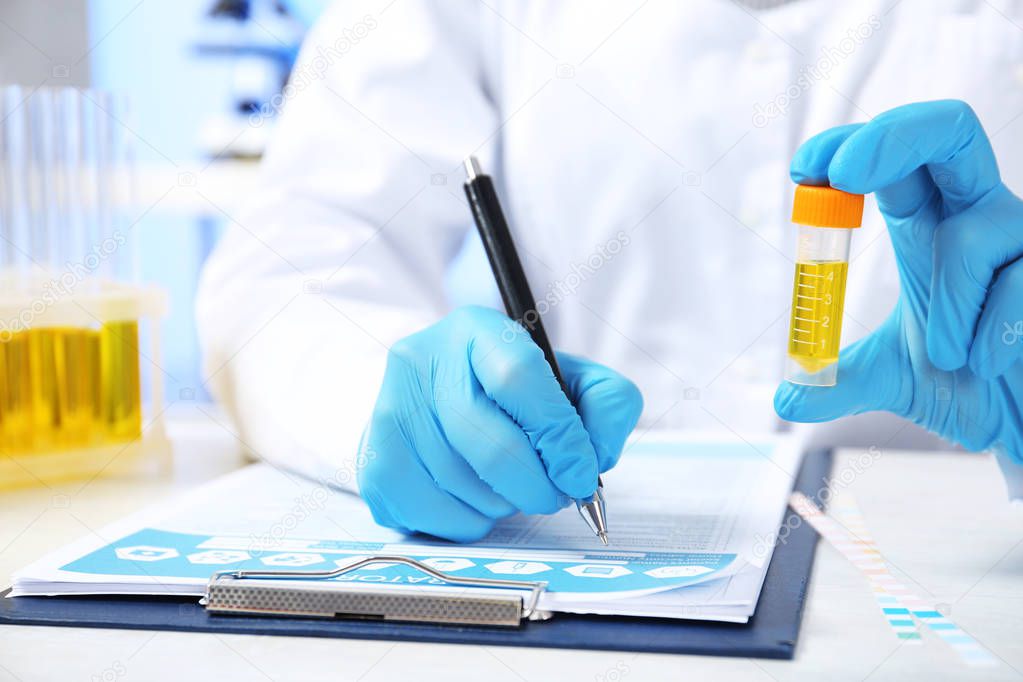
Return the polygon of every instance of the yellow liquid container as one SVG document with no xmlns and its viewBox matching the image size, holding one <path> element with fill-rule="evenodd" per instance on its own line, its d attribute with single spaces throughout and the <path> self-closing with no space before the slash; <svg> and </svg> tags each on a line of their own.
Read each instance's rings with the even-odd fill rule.
<svg viewBox="0 0 1023 682">
<path fill-rule="evenodd" d="M 107 322 L 94 329 L 63 327 L 31 329 L 0 335 L 0 442 L 10 453 L 57 448 L 86 447 L 102 443 L 128 441 L 141 435 L 142 410 L 137 321 Z"/>
<path fill-rule="evenodd" d="M 161 291 L 111 283 L 89 282 L 85 293 L 76 293 L 61 301 L 42 295 L 42 287 L 27 285 L 25 277 L 7 277 L 0 287 L 4 295 L 0 296 L 0 489 L 21 487 L 77 478 L 167 468 L 169 452 L 160 422 L 144 423 L 144 402 L 152 409 L 160 403 L 154 392 L 160 388 L 158 372 L 151 372 L 149 401 L 143 395 L 143 364 L 155 361 L 158 347 L 141 353 L 140 329 L 155 322 L 166 306 Z"/>
<path fill-rule="evenodd" d="M 90 480 L 98 476 L 166 471 L 171 455 L 160 420 L 162 391 L 158 321 L 166 309 L 163 291 L 139 284 L 137 250 L 140 230 L 132 229 L 145 209 L 133 202 L 133 156 L 123 120 L 131 120 L 126 101 L 112 93 L 64 88 L 0 87 L 0 490 L 72 479 Z"/>
<path fill-rule="evenodd" d="M 831 387 L 837 383 L 839 356 L 851 233 L 862 224 L 863 196 L 846 193 L 829 187 L 800 186 L 796 190 L 792 219 L 799 227 L 795 273 L 794 277 L 785 379 L 793 383 Z"/>
</svg>

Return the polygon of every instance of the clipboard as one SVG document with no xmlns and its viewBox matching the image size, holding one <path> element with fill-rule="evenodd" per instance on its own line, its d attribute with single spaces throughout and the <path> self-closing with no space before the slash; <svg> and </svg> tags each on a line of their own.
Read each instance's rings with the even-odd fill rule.
<svg viewBox="0 0 1023 682">
<path fill-rule="evenodd" d="M 267 578 L 276 590 L 300 590 L 315 602 L 306 580 L 289 587 L 285 576 L 248 575 L 240 577 L 229 571 L 212 576 L 205 600 L 213 609 L 195 602 L 194 598 L 121 596 L 0 597 L 0 624 L 167 630 L 248 634 L 400 640 L 427 642 L 606 650 L 790 659 L 794 657 L 818 536 L 790 510 L 783 521 L 791 530 L 773 554 L 754 616 L 745 624 L 651 618 L 592 616 L 557 613 L 548 620 L 530 610 L 530 599 L 539 584 L 515 581 L 489 596 L 500 602 L 493 609 L 504 612 L 505 623 L 467 624 L 464 620 L 413 622 L 378 617 L 372 609 L 361 615 L 351 602 L 336 612 L 355 618 L 322 617 L 329 612 L 302 611 L 310 603 L 300 603 L 290 616 L 270 608 L 255 615 L 252 602 L 217 590 L 235 588 L 250 578 L 261 585 Z M 831 467 L 831 452 L 819 451 L 806 455 L 794 488 L 817 502 Z M 224 615 L 223 605 L 229 607 L 233 598 L 247 615 Z M 467 601 L 463 606 L 468 609 L 480 607 Z M 383 561 L 380 556 L 365 561 Z M 254 590 L 251 595 L 268 595 Z M 339 571 L 353 570 L 354 564 Z"/>
</svg>

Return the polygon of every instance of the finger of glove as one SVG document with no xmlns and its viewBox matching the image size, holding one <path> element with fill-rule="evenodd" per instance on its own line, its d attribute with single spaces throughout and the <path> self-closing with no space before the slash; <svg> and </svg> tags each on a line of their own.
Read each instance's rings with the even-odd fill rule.
<svg viewBox="0 0 1023 682">
<path fill-rule="evenodd" d="M 838 185 L 855 181 L 849 177 L 847 166 L 851 161 L 844 155 L 841 163 L 832 167 L 833 160 L 849 138 L 862 129 L 873 124 L 856 123 L 835 127 L 818 134 L 803 143 L 794 155 L 790 168 L 790 177 L 799 184 L 820 185 L 830 185 L 846 191 L 854 191 Z M 910 172 L 887 187 L 879 187 L 875 189 L 881 211 L 890 217 L 905 217 L 914 213 L 933 195 L 935 187 L 929 173 L 924 168 L 920 173 Z M 864 157 L 862 163 L 875 164 L 884 160 L 872 155 Z M 895 158 L 900 160 L 900 154 L 894 153 Z M 890 158 L 894 155 L 889 152 L 886 158 Z M 864 144 L 859 139 L 857 145 Z M 864 191 L 855 193 L 869 193 Z"/>
<path fill-rule="evenodd" d="M 439 486 L 481 513 L 495 519 L 514 514 L 515 508 L 483 482 L 464 459 L 451 448 L 438 421 L 437 406 L 443 404 L 450 385 L 460 385 L 470 373 L 463 359 L 458 377 L 447 381 L 440 370 L 420 370 L 419 356 L 423 353 L 421 346 L 407 341 L 394 344 L 389 357 L 383 384 L 364 441 L 374 448 L 386 450 L 394 446 L 391 441 L 404 441 L 416 454 L 422 464 Z M 429 387 L 429 399 L 423 399 L 423 387 Z"/>
<path fill-rule="evenodd" d="M 473 541 L 484 537 L 493 527 L 493 520 L 440 488 L 404 438 L 389 438 L 386 446 L 375 442 L 374 432 L 386 430 L 389 422 L 387 415 L 375 415 L 368 442 L 376 455 L 359 472 L 360 491 L 378 523 L 407 532 L 420 532 L 459 542 Z"/>
<path fill-rule="evenodd" d="M 597 456 L 579 414 L 562 390 L 541 350 L 525 333 L 513 334 L 505 338 L 485 331 L 474 337 L 470 353 L 470 361 L 473 371 L 485 393 L 521 427 L 542 459 L 548 476 L 561 491 L 574 498 L 590 497 L 595 491 L 598 473 Z"/>
<path fill-rule="evenodd" d="M 614 467 L 620 457 L 626 439 L 636 426 L 643 409 L 643 399 L 638 387 L 631 381 L 612 369 L 597 363 L 565 353 L 558 353 L 557 357 L 565 380 L 597 455 L 600 471 L 604 472 Z"/>
<path fill-rule="evenodd" d="M 882 113 L 851 135 L 836 152 L 828 169 L 832 186 L 850 192 L 865 194 L 882 190 L 909 176 L 918 168 L 926 166 L 950 213 L 956 213 L 971 205 L 1001 183 L 992 147 L 975 114 L 967 104 L 956 99 L 908 104 Z"/>
<path fill-rule="evenodd" d="M 930 360 L 938 368 L 949 372 L 967 365 L 971 348 L 991 285 L 998 269 L 1018 258 L 1023 251 L 1023 204 L 1001 185 L 968 209 L 943 221 L 935 233 L 930 303 L 927 319 L 927 349 Z"/>
<path fill-rule="evenodd" d="M 809 423 L 826 422 L 846 416 L 877 410 L 899 411 L 902 402 L 898 398 L 904 394 L 902 373 L 898 371 L 897 352 L 890 337 L 891 333 L 887 325 L 841 351 L 839 362 L 837 386 L 808 386 L 784 382 L 777 389 L 774 400 L 775 410 L 780 417 L 788 421 Z"/>
<path fill-rule="evenodd" d="M 810 185 L 829 185 L 829 168 L 834 154 L 845 141 L 850 136 L 865 124 L 858 123 L 835 127 L 824 131 L 810 138 L 801 145 L 793 157 L 790 166 L 790 175 L 793 181 L 799 184 Z"/>
<path fill-rule="evenodd" d="M 460 453 L 458 445 L 449 439 L 450 428 L 443 427 L 429 416 L 429 422 L 416 430 L 415 447 L 421 461 L 438 486 L 477 511 L 493 519 L 499 519 L 512 515 L 518 511 L 518 507 L 500 494 L 482 478 L 467 459 Z M 438 407 L 438 415 L 443 420 L 448 410 Z M 486 447 L 486 443 L 477 438 L 476 448 Z"/>
<path fill-rule="evenodd" d="M 548 514 L 557 511 L 568 502 L 567 495 L 560 490 L 549 477 L 544 463 L 521 427 L 487 396 L 475 377 L 470 374 L 458 398 L 438 404 L 442 427 L 453 448 L 458 452 L 476 477 L 516 508 L 527 514 Z"/>
<path fill-rule="evenodd" d="M 1002 269 L 998 274 L 985 304 L 970 353 L 969 366 L 972 371 L 983 379 L 993 379 L 1005 373 L 1023 356 L 1023 260 L 1017 260 Z"/>
</svg>

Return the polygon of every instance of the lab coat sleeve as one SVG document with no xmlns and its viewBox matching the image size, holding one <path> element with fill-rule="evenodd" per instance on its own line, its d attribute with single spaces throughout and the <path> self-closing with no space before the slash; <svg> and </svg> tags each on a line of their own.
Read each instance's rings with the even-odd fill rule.
<svg viewBox="0 0 1023 682">
<path fill-rule="evenodd" d="M 460 160 L 469 153 L 491 158 L 490 142 L 497 127 L 497 115 L 487 95 L 477 41 L 479 4 L 468 1 L 376 3 L 349 1 L 334 4 L 308 36 L 284 94 L 283 112 L 262 165 L 260 185 L 237 214 L 227 216 L 229 225 L 205 267 L 198 296 L 197 313 L 207 386 L 233 416 L 235 434 L 249 452 L 279 467 L 294 470 L 343 486 L 354 487 L 360 438 L 378 391 L 388 347 L 396 340 L 434 322 L 445 313 L 444 274 L 472 222 L 461 193 Z"/>
</svg>

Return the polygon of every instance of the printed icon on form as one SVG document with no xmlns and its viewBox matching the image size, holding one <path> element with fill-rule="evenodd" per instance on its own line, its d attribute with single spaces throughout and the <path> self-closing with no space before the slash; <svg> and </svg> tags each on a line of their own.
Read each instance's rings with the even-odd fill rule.
<svg viewBox="0 0 1023 682">
<path fill-rule="evenodd" d="M 193 564 L 228 564 L 247 560 L 251 557 L 247 552 L 232 550 L 210 550 L 191 554 L 187 556 L 188 561 Z"/>
<path fill-rule="evenodd" d="M 178 551 L 172 548 L 168 548 L 149 546 L 134 546 L 130 547 L 115 548 L 115 554 L 119 559 L 135 561 L 157 561 L 172 558 L 179 556 Z"/>
<path fill-rule="evenodd" d="M 609 565 L 585 564 L 564 568 L 565 572 L 578 577 L 610 579 L 632 574 L 631 570 L 622 566 L 614 565 Z"/>
<path fill-rule="evenodd" d="M 324 558 L 320 554 L 312 553 L 283 553 L 273 555 L 266 557 L 261 560 L 265 565 L 278 566 L 285 566 L 300 567 L 323 562 Z"/>
<path fill-rule="evenodd" d="M 422 561 L 423 563 L 437 570 L 444 572 L 452 572 L 475 566 L 475 563 L 467 559 L 461 558 L 429 558 Z"/>
</svg>

